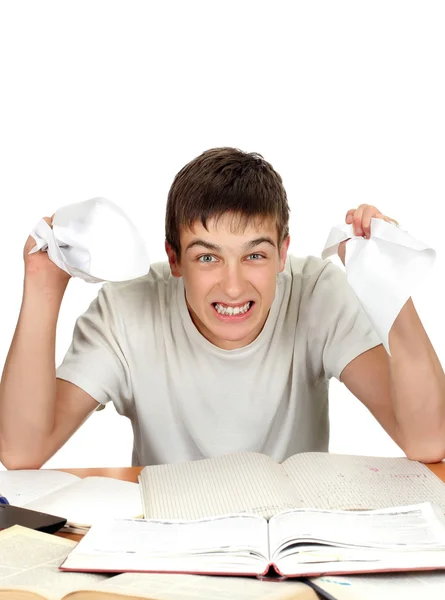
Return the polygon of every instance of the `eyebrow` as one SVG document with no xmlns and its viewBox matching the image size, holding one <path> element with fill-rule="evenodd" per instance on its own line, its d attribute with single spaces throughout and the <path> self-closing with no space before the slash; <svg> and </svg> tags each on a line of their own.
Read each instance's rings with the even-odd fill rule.
<svg viewBox="0 0 445 600">
<path fill-rule="evenodd" d="M 185 251 L 192 249 L 193 247 L 200 246 L 212 251 L 218 252 L 222 252 L 222 248 L 219 246 L 201 239 L 196 239 L 188 244 Z M 252 240 L 243 245 L 243 249 L 248 250 L 253 248 L 263 243 L 268 243 L 275 249 L 276 245 L 272 238 L 268 236 L 263 236 Z"/>
</svg>

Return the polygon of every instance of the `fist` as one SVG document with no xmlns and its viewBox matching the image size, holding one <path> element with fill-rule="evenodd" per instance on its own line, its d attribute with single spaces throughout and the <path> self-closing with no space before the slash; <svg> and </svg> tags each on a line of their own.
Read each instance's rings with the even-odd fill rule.
<svg viewBox="0 0 445 600">
<path fill-rule="evenodd" d="M 371 218 L 378 218 L 386 221 L 387 222 L 392 222 L 398 225 L 397 221 L 384 215 L 375 207 L 371 205 L 363 204 L 356 209 L 351 209 L 347 212 L 345 220 L 347 224 L 352 224 L 356 236 L 362 236 L 369 240 L 370 236 L 370 230 Z"/>
<path fill-rule="evenodd" d="M 353 231 L 356 236 L 362 236 L 369 240 L 371 236 L 370 227 L 372 218 L 378 218 L 387 222 L 391 222 L 398 225 L 398 222 L 382 214 L 375 206 L 363 204 L 356 209 L 351 209 L 346 213 L 345 222 L 353 225 Z M 345 246 L 348 239 L 339 244 L 338 251 L 338 255 L 345 266 Z"/>
<path fill-rule="evenodd" d="M 41 275 L 45 282 L 51 285 L 66 285 L 70 279 L 70 275 L 53 263 L 50 259 L 46 251 L 40 251 L 30 254 L 28 253 L 35 247 L 36 243 L 33 237 L 29 236 L 25 244 L 23 254 L 25 266 L 25 278 L 38 276 L 40 281 Z M 52 227 L 53 217 L 44 217 L 44 220 Z"/>
</svg>

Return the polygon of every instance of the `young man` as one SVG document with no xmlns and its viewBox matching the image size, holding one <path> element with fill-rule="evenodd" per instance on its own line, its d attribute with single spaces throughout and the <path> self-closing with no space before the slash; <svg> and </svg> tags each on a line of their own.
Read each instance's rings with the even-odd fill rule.
<svg viewBox="0 0 445 600">
<path fill-rule="evenodd" d="M 206 151 L 179 171 L 169 192 L 166 219 L 167 262 L 153 265 L 148 276 L 125 283 L 104 285 L 86 313 L 78 319 L 71 347 L 57 373 L 55 367 L 55 333 L 59 309 L 69 276 L 50 262 L 45 252 L 28 255 L 33 239 L 26 243 L 24 296 L 18 324 L 4 370 L 0 394 L 0 459 L 7 468 L 39 468 L 58 450 L 94 410 L 112 400 L 118 412 L 130 418 L 134 432 L 133 464 L 141 465 L 182 461 L 244 450 L 264 452 L 280 461 L 299 451 L 328 451 L 328 381 L 333 376 L 341 380 L 365 405 L 410 458 L 427 462 L 440 461 L 445 455 L 445 375 L 410 299 L 403 308 L 390 332 L 391 357 L 384 351 L 342 270 L 327 260 L 288 256 L 288 203 L 280 176 L 259 154 L 247 154 L 230 147 Z M 346 220 L 353 223 L 355 234 L 369 236 L 371 216 L 391 220 L 371 205 L 348 211 Z"/>
</svg>

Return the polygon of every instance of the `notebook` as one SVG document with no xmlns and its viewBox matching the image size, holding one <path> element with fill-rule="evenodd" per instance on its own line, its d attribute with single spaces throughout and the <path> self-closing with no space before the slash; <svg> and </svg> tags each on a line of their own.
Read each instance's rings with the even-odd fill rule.
<svg viewBox="0 0 445 600">
<path fill-rule="evenodd" d="M 139 517 L 143 515 L 140 493 L 138 484 L 106 477 L 89 477 L 82 479 L 75 475 L 59 471 L 43 470 L 0 471 L 0 491 L 8 500 L 10 504 L 41 512 L 59 516 L 68 520 L 64 529 L 73 533 L 85 533 L 91 525 L 104 519 L 126 517 Z"/>
<path fill-rule="evenodd" d="M 247 512 L 270 518 L 276 513 L 295 508 L 342 509 L 374 509 L 429 502 L 438 506 L 445 514 L 445 484 L 422 463 L 399 457 L 394 458 L 345 455 L 313 452 L 294 455 L 280 464 L 264 454 L 247 452 L 188 462 L 144 467 L 139 477 L 145 518 L 162 519 L 198 519 L 220 515 Z"/>
</svg>

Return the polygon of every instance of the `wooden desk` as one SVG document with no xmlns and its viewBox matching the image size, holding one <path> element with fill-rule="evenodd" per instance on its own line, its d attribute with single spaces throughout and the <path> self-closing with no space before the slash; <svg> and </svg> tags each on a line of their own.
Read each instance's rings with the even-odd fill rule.
<svg viewBox="0 0 445 600">
<path fill-rule="evenodd" d="M 74 474 L 81 478 L 89 476 L 104 476 L 137 483 L 138 479 L 137 479 L 142 467 L 120 467 L 118 468 L 95 468 L 73 469 L 57 469 L 59 470 Z M 433 472 L 445 483 L 445 462 L 442 463 L 428 464 L 428 468 Z M 59 533 L 60 536 L 77 541 L 81 539 L 82 535 Z"/>
</svg>

